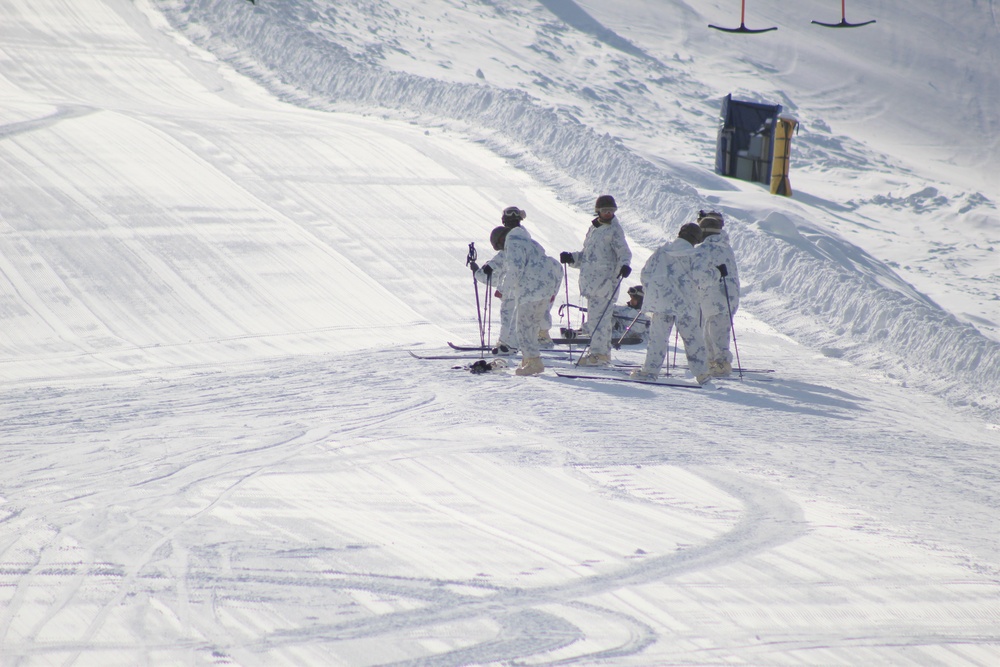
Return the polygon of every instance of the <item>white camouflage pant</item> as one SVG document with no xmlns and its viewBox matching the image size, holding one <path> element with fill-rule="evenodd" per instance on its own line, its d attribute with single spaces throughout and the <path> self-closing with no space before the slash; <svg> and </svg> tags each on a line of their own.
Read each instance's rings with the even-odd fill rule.
<svg viewBox="0 0 1000 667">
<path fill-rule="evenodd" d="M 707 359 L 711 362 L 732 362 L 733 356 L 729 349 L 731 324 L 728 312 L 705 316 L 704 334 L 707 353 Z"/>
<path fill-rule="evenodd" d="M 502 300 L 501 311 L 501 328 L 498 341 L 517 348 L 523 347 L 519 337 L 519 331 L 517 323 L 517 309 L 512 299 Z M 547 333 L 552 327 L 551 304 L 545 309 L 541 316 L 539 328 L 535 335 L 536 340 L 543 331 Z"/>
<path fill-rule="evenodd" d="M 677 318 L 671 313 L 652 313 L 645 361 L 642 370 L 646 373 L 658 375 L 662 368 L 669 345 L 669 336 L 675 323 L 682 341 L 683 340 L 689 368 L 695 377 L 708 373 L 707 354 L 702 326 L 697 315 L 684 314 Z"/>
<path fill-rule="evenodd" d="M 588 328 L 591 334 L 590 353 L 594 354 L 609 355 L 612 346 L 613 314 L 613 304 L 618 295 L 617 285 L 613 285 L 613 291 L 593 297 L 587 297 Z"/>
<path fill-rule="evenodd" d="M 499 335 L 497 341 L 507 345 L 517 347 L 515 316 L 515 301 L 511 298 L 501 298 L 500 319 L 501 326 Z"/>
<path fill-rule="evenodd" d="M 547 298 L 541 300 L 518 303 L 516 313 L 516 330 L 518 343 L 522 359 L 540 356 L 540 347 L 538 337 L 539 331 L 545 327 L 546 317 L 550 317 L 551 299 Z"/>
</svg>

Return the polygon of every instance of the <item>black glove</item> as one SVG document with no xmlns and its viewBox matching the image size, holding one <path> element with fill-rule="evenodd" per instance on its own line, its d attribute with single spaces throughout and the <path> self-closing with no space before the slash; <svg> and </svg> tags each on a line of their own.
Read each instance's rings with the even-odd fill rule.
<svg viewBox="0 0 1000 667">
<path fill-rule="evenodd" d="M 720 273 L 723 278 L 727 276 L 728 274 L 728 270 L 726 264 L 721 264 L 716 267 L 720 272 Z"/>
<path fill-rule="evenodd" d="M 623 265 L 620 270 L 619 275 L 623 278 L 628 278 L 631 273 L 631 268 L 627 265 Z"/>
<path fill-rule="evenodd" d="M 493 271 L 492 267 L 488 264 L 487 264 L 482 267 L 482 272 L 488 277 L 490 277 Z"/>
<path fill-rule="evenodd" d="M 473 273 L 476 273 L 479 269 L 479 267 L 477 263 L 473 260 L 474 261 L 471 261 L 469 265 Z"/>
<path fill-rule="evenodd" d="M 568 264 L 573 263 L 573 254 L 570 252 L 564 252 L 566 251 L 560 253 L 560 262 L 564 264 Z"/>
</svg>

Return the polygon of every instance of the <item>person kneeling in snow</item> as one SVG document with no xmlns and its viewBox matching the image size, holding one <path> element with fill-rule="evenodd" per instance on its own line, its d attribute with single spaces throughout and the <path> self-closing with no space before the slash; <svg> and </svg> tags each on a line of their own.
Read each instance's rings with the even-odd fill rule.
<svg viewBox="0 0 1000 667">
<path fill-rule="evenodd" d="M 644 342 L 650 321 L 648 318 L 640 316 L 643 308 L 644 291 L 642 285 L 636 285 L 629 288 L 627 292 L 629 299 L 626 305 L 616 305 L 613 310 L 613 320 L 612 343 L 616 347 L 621 344 L 634 344 Z"/>
<path fill-rule="evenodd" d="M 504 256 L 504 299 L 510 299 L 514 302 L 516 336 L 520 346 L 522 360 L 514 372 L 520 376 L 540 374 L 544 369 L 540 354 L 538 335 L 546 321 L 551 321 L 550 309 L 560 286 L 562 271 L 558 261 L 546 255 L 544 250 L 520 225 L 511 228 L 497 227 L 491 234 L 491 241 L 496 236 Z"/>
<path fill-rule="evenodd" d="M 652 313 L 646 357 L 642 367 L 632 372 L 631 377 L 638 379 L 655 379 L 660 373 L 667 351 L 670 332 L 675 323 L 684 344 L 690 370 L 699 384 L 704 384 L 711 379 L 706 358 L 706 349 L 703 330 L 700 323 L 699 293 L 704 283 L 714 280 L 711 266 L 707 262 L 706 256 L 696 252 L 694 246 L 702 240 L 701 228 L 696 223 L 687 223 L 681 227 L 677 239 L 660 247 L 650 257 L 641 272 L 641 279 L 644 290 L 644 311 Z"/>
</svg>

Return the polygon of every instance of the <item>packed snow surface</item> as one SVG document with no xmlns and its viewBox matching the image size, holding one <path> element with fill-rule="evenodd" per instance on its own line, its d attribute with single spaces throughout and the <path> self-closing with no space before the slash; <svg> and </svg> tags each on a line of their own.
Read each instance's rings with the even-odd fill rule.
<svg viewBox="0 0 1000 667">
<path fill-rule="evenodd" d="M 846 3 L 849 20 L 876 24 L 832 31 L 810 21 L 838 22 L 840 3 L 748 2 L 747 24 L 779 30 L 749 37 L 710 30 L 739 21 L 736 2 L 409 0 L 11 0 L 0 6 L 0 595 L 0 665 L 91 665 L 996 664 L 1000 659 L 1000 533 L 997 456 L 1000 433 L 1000 188 L 1000 39 L 992 1 L 945 13 L 896 0 Z M 547 373 L 533 379 L 463 368 L 479 356 L 421 361 L 407 353 L 459 356 L 445 342 L 479 342 L 479 305 L 495 304 L 464 266 L 471 241 L 487 259 L 489 232 L 509 204 L 527 209 L 526 229 L 553 255 L 579 247 L 599 193 L 615 195 L 637 268 L 702 207 L 724 211 L 745 288 L 734 326 L 741 363 L 754 371 L 697 391 L 557 377 L 567 356 L 546 352 Z M 792 198 L 712 173 L 719 105 L 726 94 L 780 105 L 802 123 L 792 149 Z M 573 270 L 556 304 L 580 303 Z M 614 352 L 621 362 L 641 362 L 642 348 Z"/>
</svg>

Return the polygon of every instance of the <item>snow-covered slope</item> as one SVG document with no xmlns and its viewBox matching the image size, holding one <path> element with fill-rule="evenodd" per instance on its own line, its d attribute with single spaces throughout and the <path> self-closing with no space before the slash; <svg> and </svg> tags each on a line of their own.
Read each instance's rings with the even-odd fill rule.
<svg viewBox="0 0 1000 667">
<path fill-rule="evenodd" d="M 801 74 L 702 26 L 732 18 L 734 4 L 501 2 L 12 0 L 0 4 L 0 505 L 0 663 L 15 665 L 343 665 L 996 664 L 1000 655 L 1000 561 L 994 317 L 984 296 L 997 277 L 969 273 L 990 251 L 954 239 L 929 258 L 923 230 L 940 223 L 956 236 L 993 233 L 990 183 L 967 192 L 883 133 L 877 112 L 848 132 L 851 63 L 882 43 L 892 66 L 858 104 L 886 90 L 879 108 L 893 108 L 892 75 L 934 60 L 937 41 L 911 55 L 897 35 L 799 37 L 798 54 L 841 53 L 823 64 L 825 95 L 777 84 Z M 451 370 L 462 361 L 417 361 L 405 352 L 478 337 L 475 291 L 464 262 L 470 240 L 482 249 L 502 207 L 516 202 L 530 211 L 526 225 L 551 253 L 579 247 L 596 193 L 606 188 L 620 198 L 637 264 L 696 207 L 723 206 L 739 243 L 748 293 L 735 321 L 744 365 L 778 370 L 698 391 Z M 736 89 L 785 95 L 806 121 L 791 201 L 710 173 L 718 97 Z M 753 0 L 748 22 L 781 21 L 780 37 L 813 14 Z M 982 2 L 961 18 L 987 63 L 994 46 Z M 962 122 L 986 131 L 993 117 L 985 104 Z M 961 145 L 945 128 L 923 144 Z M 972 81 L 988 70 L 958 55 Z M 985 160 L 978 141 L 959 152 Z M 890 4 L 907 21 L 923 13 Z M 635 362 L 642 352 L 622 349 L 616 357 Z M 851 39 L 854 50 L 821 49 Z"/>
<path fill-rule="evenodd" d="M 996 40 L 983 39 L 984 57 L 949 58 L 933 50 L 909 59 L 907 43 L 885 42 L 883 29 L 834 31 L 813 26 L 798 12 L 782 17 L 788 31 L 754 44 L 697 27 L 708 18 L 688 8 L 655 9 L 650 2 L 626 3 L 605 26 L 599 10 L 568 1 L 495 3 L 290 2 L 249 5 L 219 0 L 168 3 L 166 14 L 184 33 L 293 101 L 320 108 L 381 108 L 466 132 L 561 193 L 566 201 L 584 208 L 598 191 L 615 193 L 627 211 L 627 232 L 650 250 L 667 238 L 698 209 L 713 205 L 726 211 L 742 258 L 753 311 L 803 342 L 944 395 L 957 404 L 997 409 L 1000 395 L 1000 306 L 994 247 L 1000 236 L 995 190 L 984 193 L 962 181 L 992 169 L 991 155 L 972 136 L 994 137 L 1000 113 L 979 100 L 997 86 L 990 64 L 997 56 Z M 716 109 L 728 83 L 736 93 L 781 103 L 808 127 L 796 141 L 794 188 L 802 171 L 802 188 L 792 202 L 762 195 L 760 187 L 727 181 L 711 174 Z M 945 91 L 961 109 L 949 125 L 927 96 L 906 83 L 919 73 L 949 83 Z M 901 105 L 923 100 L 930 108 L 905 126 L 911 142 L 929 145 L 922 156 L 899 137 Z M 873 117 L 863 143 L 832 132 L 829 125 L 864 115 Z M 953 185 L 926 180 L 944 175 L 943 161 L 958 162 Z M 980 9 L 960 19 L 993 36 Z M 848 51 L 848 58 L 823 64 L 818 54 L 835 49 Z M 927 16 L 907 17 L 902 34 L 912 34 Z M 908 12 L 899 4 L 883 8 L 892 21 Z M 942 144 L 977 145 L 972 154 Z M 665 34 L 651 33 L 649 26 L 672 26 Z M 870 76 L 865 59 L 882 63 Z M 964 85 L 950 74 L 964 66 Z M 695 34 L 705 38 L 696 50 Z"/>
</svg>

